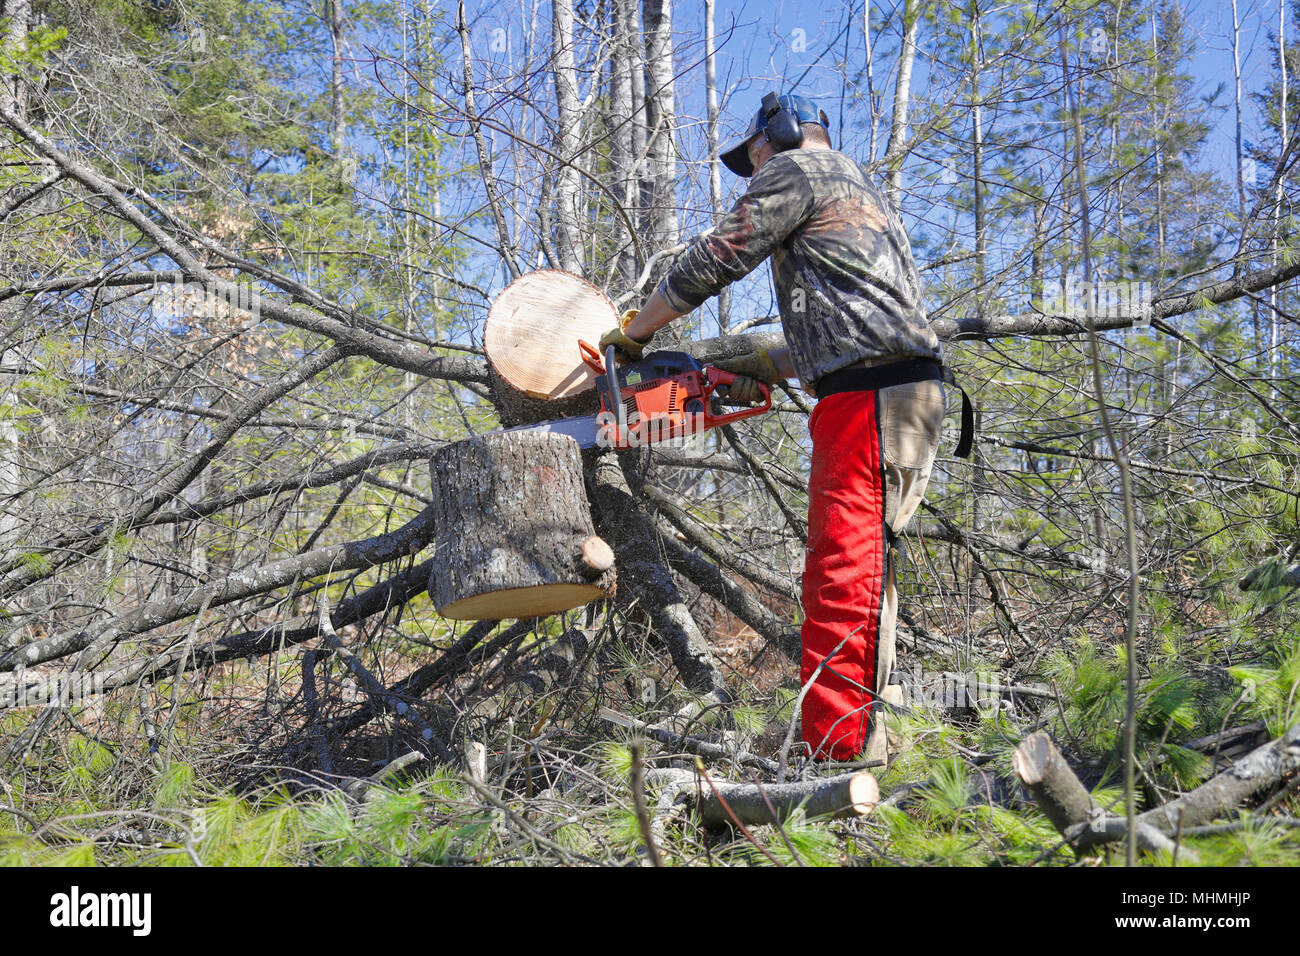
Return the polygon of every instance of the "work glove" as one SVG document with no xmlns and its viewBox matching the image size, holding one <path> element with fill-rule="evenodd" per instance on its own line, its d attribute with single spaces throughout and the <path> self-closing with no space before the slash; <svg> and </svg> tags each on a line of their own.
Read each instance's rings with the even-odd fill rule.
<svg viewBox="0 0 1300 956">
<path fill-rule="evenodd" d="M 623 313 L 618 327 L 604 334 L 599 341 L 599 347 L 602 357 L 611 344 L 615 347 L 616 360 L 622 362 L 637 361 L 641 359 L 648 341 L 641 341 L 631 337 L 624 331 L 633 318 L 638 314 L 639 310 L 632 309 Z"/>
<path fill-rule="evenodd" d="M 726 396 L 727 404 L 755 405 L 764 400 L 759 381 L 770 385 L 781 380 L 781 376 L 767 350 L 761 348 L 729 359 L 722 360 L 714 363 L 715 367 L 735 374 L 739 377 L 732 383 Z"/>
<path fill-rule="evenodd" d="M 712 363 L 719 369 L 761 381 L 771 385 L 782 378 L 767 350 L 760 348 L 759 349 Z"/>
</svg>

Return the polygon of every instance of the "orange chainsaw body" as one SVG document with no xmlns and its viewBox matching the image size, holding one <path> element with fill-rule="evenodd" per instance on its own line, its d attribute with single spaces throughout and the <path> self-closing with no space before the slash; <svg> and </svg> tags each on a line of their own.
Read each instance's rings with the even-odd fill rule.
<svg viewBox="0 0 1300 956">
<path fill-rule="evenodd" d="M 724 400 L 727 391 L 738 375 L 710 366 L 703 366 L 690 355 L 679 351 L 656 351 L 635 362 L 613 367 L 587 342 L 579 342 L 583 361 L 598 374 L 597 385 L 602 409 L 597 418 L 601 431 L 600 445 L 622 449 L 659 443 L 681 437 L 686 437 L 761 414 L 771 409 L 771 393 L 768 384 L 759 383 L 765 400 L 762 404 L 725 413 L 715 410 L 715 399 Z"/>
</svg>

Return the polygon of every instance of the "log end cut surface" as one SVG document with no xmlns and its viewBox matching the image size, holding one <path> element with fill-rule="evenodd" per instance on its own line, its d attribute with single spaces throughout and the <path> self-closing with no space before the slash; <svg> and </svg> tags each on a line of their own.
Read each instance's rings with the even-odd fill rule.
<svg viewBox="0 0 1300 956">
<path fill-rule="evenodd" d="M 440 612 L 443 617 L 454 620 L 502 620 L 516 618 L 523 619 L 562 612 L 609 596 L 604 589 L 592 584 L 555 583 L 490 592 L 460 599 L 442 608 Z"/>
<path fill-rule="evenodd" d="M 574 275 L 556 270 L 540 270 L 520 276 L 499 294 L 490 307 L 484 330 L 484 349 L 493 368 L 511 386 L 533 398 L 551 400 L 570 398 L 595 387 L 595 375 L 581 360 L 578 343 L 581 338 L 596 347 L 601 335 L 619 323 L 615 305 L 595 286 Z"/>
<path fill-rule="evenodd" d="M 1054 747 L 1048 735 L 1037 733 L 1024 738 L 1013 754 L 1013 769 L 1026 785 L 1037 785 L 1044 780 L 1047 768 L 1051 761 Z"/>
<path fill-rule="evenodd" d="M 850 809 L 855 815 L 864 816 L 871 813 L 880 801 L 880 789 L 876 779 L 871 773 L 863 772 L 852 777 L 849 786 Z"/>
</svg>

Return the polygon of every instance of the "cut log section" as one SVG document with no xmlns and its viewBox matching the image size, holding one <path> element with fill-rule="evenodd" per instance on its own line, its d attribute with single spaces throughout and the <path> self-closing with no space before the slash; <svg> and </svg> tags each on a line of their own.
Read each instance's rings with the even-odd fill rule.
<svg viewBox="0 0 1300 956">
<path fill-rule="evenodd" d="M 484 348 L 491 366 L 506 384 L 531 398 L 552 401 L 568 399 L 594 388 L 596 376 L 581 360 L 578 343 L 581 338 L 596 346 L 601 336 L 619 322 L 615 306 L 597 287 L 575 275 L 556 270 L 540 270 L 520 276 L 499 294 L 490 307 L 484 329 Z"/>
<path fill-rule="evenodd" d="M 771 809 L 776 809 L 777 820 L 785 821 L 801 803 L 808 818 L 852 818 L 868 815 L 881 800 L 877 781 L 870 772 L 861 771 L 828 778 L 804 782 L 758 785 L 714 782 L 717 794 L 706 784 L 701 784 L 697 805 L 702 824 L 712 827 L 720 826 L 730 821 L 727 806 L 740 822 L 754 825 L 775 823 Z"/>
<path fill-rule="evenodd" d="M 684 770 L 651 770 L 646 777 L 648 783 L 666 788 L 673 798 L 680 794 L 697 813 L 705 827 L 718 827 L 732 822 L 732 815 L 743 824 L 760 825 L 786 821 L 801 804 L 808 819 L 833 819 L 854 818 L 869 815 L 880 802 L 880 790 L 875 777 L 867 771 L 852 772 L 833 777 L 779 784 L 744 784 L 713 780 L 712 786 Z"/>
<path fill-rule="evenodd" d="M 568 436 L 543 433 L 515 432 L 490 434 L 443 446 L 431 459 L 436 558 L 428 587 L 439 615 L 455 620 L 493 620 L 532 617 L 561 612 L 614 594 L 613 550 L 594 533 L 584 487 L 579 446 Z"/>
</svg>

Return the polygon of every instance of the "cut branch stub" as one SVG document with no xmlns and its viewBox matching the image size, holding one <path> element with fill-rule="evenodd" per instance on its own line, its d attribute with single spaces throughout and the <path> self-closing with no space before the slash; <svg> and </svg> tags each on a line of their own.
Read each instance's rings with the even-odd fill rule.
<svg viewBox="0 0 1300 956">
<path fill-rule="evenodd" d="M 1013 754 L 1013 769 L 1057 830 L 1063 833 L 1070 827 L 1086 822 L 1092 817 L 1093 807 L 1091 796 L 1072 770 L 1048 735 L 1038 732 L 1023 739 Z"/>
<path fill-rule="evenodd" d="M 436 557 L 428 588 L 439 614 L 455 620 L 488 620 L 535 617 L 567 610 L 614 594 L 613 551 L 594 532 L 583 483 L 581 459 L 577 443 L 567 436 L 543 433 L 513 432 L 488 434 L 442 447 L 431 458 Z"/>
</svg>

